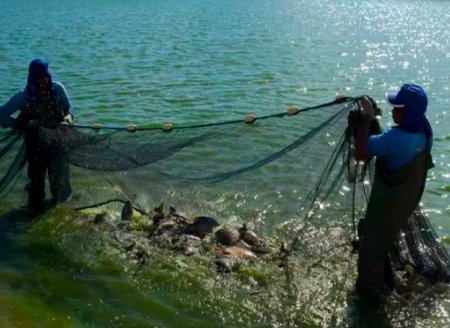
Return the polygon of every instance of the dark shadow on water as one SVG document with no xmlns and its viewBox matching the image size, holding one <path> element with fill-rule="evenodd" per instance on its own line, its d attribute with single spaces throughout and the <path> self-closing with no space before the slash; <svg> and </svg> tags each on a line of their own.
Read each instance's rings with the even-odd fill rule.
<svg viewBox="0 0 450 328">
<path fill-rule="evenodd" d="M 45 201 L 43 207 L 38 211 L 31 211 L 25 207 L 14 208 L 9 211 L 3 211 L 0 215 L 0 265 L 3 269 L 8 268 L 21 270 L 25 264 L 26 265 L 36 262 L 35 253 L 38 248 L 30 246 L 24 237 L 28 229 L 33 226 L 34 223 L 45 218 L 47 213 L 55 206 L 51 201 Z"/>
<path fill-rule="evenodd" d="M 90 326 L 106 326 L 126 307 L 110 286 L 102 281 L 102 277 L 109 274 L 108 270 L 97 272 L 86 267 L 75 258 L 68 256 L 49 235 L 48 243 L 34 242 L 32 237 L 27 239 L 27 234 L 37 220 L 44 220 L 48 217 L 50 208 L 43 212 L 30 214 L 26 208 L 17 208 L 0 215 L 0 278 L 6 288 L 3 292 L 9 295 L 19 294 L 27 300 L 38 300 L 58 313 L 62 313 Z M 132 321 L 134 327 L 146 327 L 139 318 Z M 95 305 L 100 298 L 102 303 L 91 308 L 82 304 L 89 303 Z M 134 288 L 129 286 L 131 294 Z"/>
<path fill-rule="evenodd" d="M 41 218 L 50 210 L 54 207 L 54 203 L 49 200 L 44 202 L 44 205 L 40 209 L 35 211 L 31 211 L 26 207 L 21 207 L 12 209 L 9 211 L 4 211 L 0 213 L 0 248 L 5 247 L 10 247 L 12 242 L 17 239 L 17 234 L 21 234 L 26 228 L 31 226 L 35 221 Z M 0 260 L 3 258 L 0 254 Z"/>
<path fill-rule="evenodd" d="M 5 212 L 5 211 L 0 214 L 0 247 L 6 246 L 10 245 L 11 237 L 14 241 L 16 234 L 20 234 L 23 230 L 30 226 L 43 215 L 45 214 L 45 210 L 37 212 L 30 212 L 28 208 L 24 207 L 19 207 Z M 50 207 L 46 208 L 49 209 Z"/>
</svg>

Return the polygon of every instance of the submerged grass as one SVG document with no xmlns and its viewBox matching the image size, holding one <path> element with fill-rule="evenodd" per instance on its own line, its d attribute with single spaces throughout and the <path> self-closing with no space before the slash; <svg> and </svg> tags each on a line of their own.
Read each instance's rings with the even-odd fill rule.
<svg viewBox="0 0 450 328">
<path fill-rule="evenodd" d="M 237 270 L 229 274 L 219 274 L 211 262 L 212 252 L 192 257 L 184 257 L 170 250 L 152 247 L 144 264 L 138 262 L 115 240 L 110 232 L 101 230 L 92 223 L 93 212 L 83 214 L 61 207 L 31 221 L 2 231 L 4 237 L 3 258 L 4 266 L 0 273 L 0 323 L 6 327 L 222 327 L 358 327 L 361 322 L 352 289 L 356 273 L 356 256 L 351 256 L 350 246 L 341 242 L 348 239 L 345 230 L 336 225 L 328 228 L 310 227 L 302 239 L 302 245 L 286 262 L 274 261 L 259 261 L 243 263 Z M 417 310 L 429 304 L 445 304 L 445 300 L 428 296 L 428 300 L 417 297 L 410 300 L 395 297 L 390 301 L 388 314 L 384 318 L 398 327 L 402 326 L 401 317 L 415 315 L 419 323 L 429 323 L 438 318 L 447 322 L 446 312 L 432 314 L 433 320 Z M 445 295 L 445 288 L 438 293 Z M 409 307 L 414 303 L 414 311 Z"/>
</svg>

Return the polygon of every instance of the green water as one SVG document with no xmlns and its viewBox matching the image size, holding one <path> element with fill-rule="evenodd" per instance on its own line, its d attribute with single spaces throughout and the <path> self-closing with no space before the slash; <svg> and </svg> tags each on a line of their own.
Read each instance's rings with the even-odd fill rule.
<svg viewBox="0 0 450 328">
<path fill-rule="evenodd" d="M 450 131 L 447 124 L 450 80 L 449 15 L 450 1 L 366 1 L 240 0 L 214 1 L 210 0 L 164 1 L 143 0 L 63 1 L 1 0 L 0 8 L 0 104 L 25 84 L 28 64 L 33 57 L 42 56 L 50 61 L 54 78 L 64 83 L 72 101 L 77 123 L 88 124 L 96 122 L 119 125 L 171 122 L 186 124 L 239 118 L 250 112 L 263 115 L 281 111 L 290 105 L 307 106 L 330 101 L 337 92 L 353 96 L 364 94 L 372 95 L 386 110 L 382 123 L 389 124 L 390 120 L 383 98 L 386 90 L 399 87 L 404 82 L 415 82 L 425 87 L 430 99 L 428 116 L 435 132 L 433 155 L 437 166 L 431 171 L 422 203 L 441 238 L 450 236 L 448 195 L 450 191 Z M 352 316 L 347 307 L 347 293 L 354 281 L 354 260 L 345 248 L 327 252 L 334 244 L 327 239 L 331 230 L 338 240 L 343 228 L 337 222 L 335 229 L 311 232 L 311 239 L 317 238 L 316 251 L 307 259 L 297 259 L 288 273 L 275 266 L 251 267 L 229 276 L 218 276 L 205 259 L 182 259 L 156 250 L 149 264 L 139 269 L 118 250 L 110 247 L 108 237 L 93 228 L 84 220 L 63 209 L 58 209 L 33 222 L 4 218 L 0 243 L 0 327 L 300 327 L 345 326 Z M 230 192 L 230 186 L 212 188 L 208 198 L 183 199 L 186 190 L 176 188 L 167 196 L 192 212 L 249 220 L 256 217 L 268 225 L 287 220 L 282 214 L 295 212 L 295 207 L 279 209 L 280 204 L 288 204 L 293 190 L 292 173 L 277 169 L 277 186 L 264 187 L 264 179 L 246 179 L 244 186 L 231 182 L 240 191 Z M 396 326 L 448 327 L 449 298 L 446 289 L 437 288 L 432 295 L 410 305 L 394 304 L 391 316 Z M 268 189 L 258 199 L 246 191 L 262 188 Z M 12 205 L 3 201 L 1 211 L 8 212 Z M 321 264 L 311 269 L 311 261 Z M 279 135 L 267 136 L 276 141 Z"/>
</svg>

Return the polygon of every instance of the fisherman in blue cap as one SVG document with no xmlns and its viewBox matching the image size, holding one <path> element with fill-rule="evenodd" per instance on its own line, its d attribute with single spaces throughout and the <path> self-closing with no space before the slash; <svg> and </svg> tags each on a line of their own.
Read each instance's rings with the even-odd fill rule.
<svg viewBox="0 0 450 328">
<path fill-rule="evenodd" d="M 73 119 L 70 102 L 64 86 L 59 82 L 53 80 L 46 60 L 38 58 L 31 61 L 29 68 L 28 78 L 26 87 L 12 96 L 7 103 L 0 107 L 0 128 L 14 128 L 24 131 L 26 152 L 28 164 L 28 174 L 30 182 L 27 187 L 29 195 L 28 206 L 31 211 L 38 211 L 42 209 L 45 197 L 45 178 L 48 171 L 50 189 L 54 203 L 59 203 L 68 199 L 71 193 L 69 168 L 63 143 L 57 133 L 49 133 L 45 131 L 56 131 L 61 124 L 72 125 Z M 16 118 L 12 115 L 19 112 Z"/>
<path fill-rule="evenodd" d="M 375 119 L 373 106 L 367 97 L 363 97 L 359 103 L 362 110 L 362 124 L 356 135 L 355 150 L 355 158 L 360 161 L 366 161 L 376 156 L 376 171 L 371 193 L 361 231 L 358 264 L 358 276 L 356 286 L 359 291 L 365 294 L 381 296 L 393 289 L 395 284 L 389 259 L 389 254 L 402 228 L 418 206 L 424 190 L 427 172 L 433 165 L 430 153 L 432 146 L 433 131 L 428 120 L 425 115 L 428 103 L 427 95 L 421 86 L 413 84 L 404 84 L 399 90 L 386 93 L 387 102 L 393 106 L 391 113 L 395 126 L 381 134 L 369 136 L 370 122 Z"/>
</svg>

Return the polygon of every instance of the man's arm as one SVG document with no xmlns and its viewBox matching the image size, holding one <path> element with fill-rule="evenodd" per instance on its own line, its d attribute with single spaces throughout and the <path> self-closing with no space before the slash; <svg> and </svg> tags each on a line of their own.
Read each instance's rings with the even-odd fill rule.
<svg viewBox="0 0 450 328">
<path fill-rule="evenodd" d="M 370 129 L 371 123 L 374 118 L 374 112 L 373 105 L 367 97 L 363 97 L 360 101 L 359 104 L 361 108 L 361 122 L 360 126 L 356 135 L 355 146 L 355 159 L 359 161 L 365 161 L 368 157 L 367 146 L 370 133 Z"/>
<path fill-rule="evenodd" d="M 68 124 L 71 125 L 73 124 L 73 113 L 71 109 L 71 104 L 65 88 L 60 82 L 59 82 L 54 81 L 55 85 L 56 92 L 62 107 L 61 109 L 62 109 L 64 116 L 63 122 Z"/>
<path fill-rule="evenodd" d="M 27 98 L 24 91 L 19 91 L 11 97 L 7 103 L 0 107 L 0 128 L 9 128 L 15 126 L 15 119 L 11 115 L 18 111 L 23 109 L 27 103 Z"/>
</svg>

